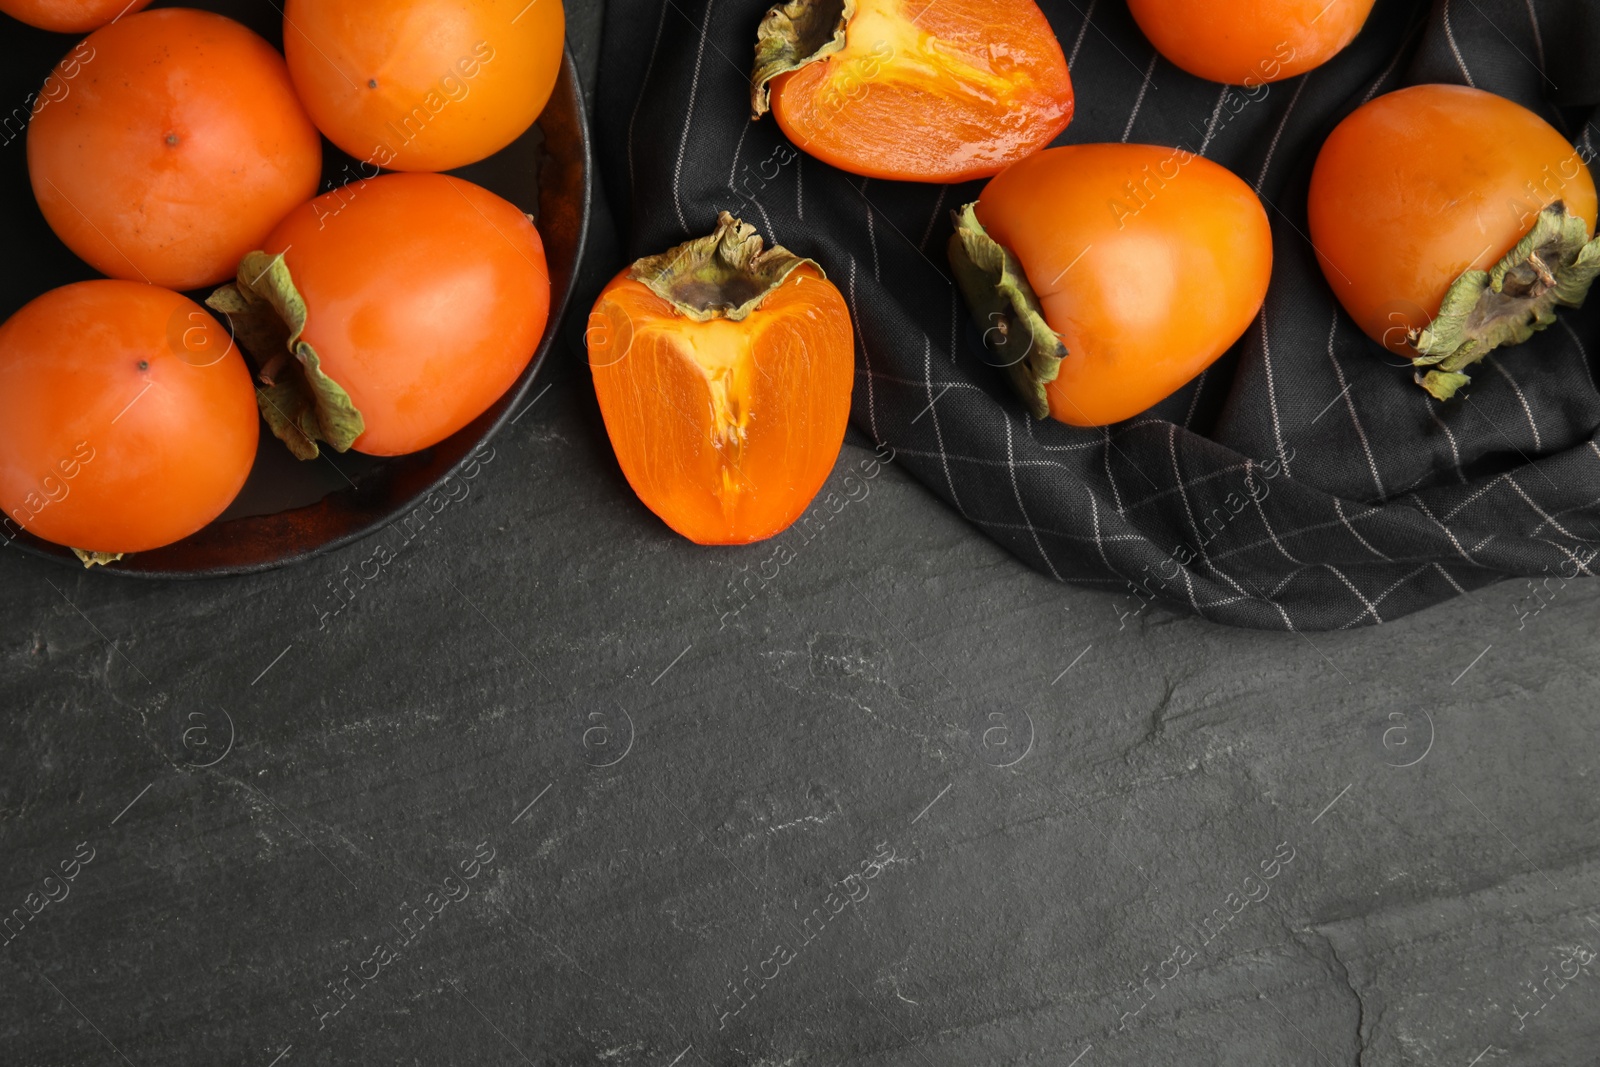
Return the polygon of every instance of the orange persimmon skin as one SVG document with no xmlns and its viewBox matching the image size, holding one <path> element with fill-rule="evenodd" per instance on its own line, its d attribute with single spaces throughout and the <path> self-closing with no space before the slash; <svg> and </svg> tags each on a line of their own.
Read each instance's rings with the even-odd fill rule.
<svg viewBox="0 0 1600 1067">
<path fill-rule="evenodd" d="M 321 170 L 321 139 L 296 97 L 282 57 L 263 39 L 236 21 L 208 12 L 171 7 L 129 15 L 95 32 L 59 65 L 54 76 L 69 87 L 63 98 L 39 109 L 27 131 L 27 160 L 34 193 L 51 228 L 72 251 L 105 275 L 183 290 L 223 282 L 287 212 L 315 194 Z"/>
<path fill-rule="evenodd" d="M 0 506 L 9 520 L 48 541 L 89 551 L 130 553 L 152 549 L 188 536 L 222 513 L 242 488 L 256 456 L 260 423 L 250 373 L 227 328 L 183 295 L 141 283 L 102 279 L 71 284 L 37 297 L 0 326 Z"/>
<path fill-rule="evenodd" d="M 368 455 L 401 455 L 434 445 L 471 422 L 515 383 L 539 346 L 549 316 L 550 284 L 542 240 L 531 220 L 508 201 L 463 179 L 433 174 L 392 174 L 353 183 L 309 202 L 286 217 L 262 247 L 271 256 L 281 253 L 308 311 L 303 338 L 317 351 L 323 371 L 346 390 L 366 424 L 352 448 Z"/>
<path fill-rule="evenodd" d="M 744 544 L 772 537 L 792 525 L 810 505 L 837 461 L 847 422 L 853 373 L 853 337 L 848 309 L 839 291 L 812 266 L 802 264 L 743 321 L 716 319 L 698 324 L 623 271 L 600 293 L 587 332 L 590 363 L 603 417 L 623 473 L 643 503 L 678 533 L 702 545 Z"/>
<path fill-rule="evenodd" d="M 876 178 L 951 183 L 990 176 L 1048 144 L 1069 124 L 1075 104 L 1066 60 L 1046 18 L 1032 0 L 862 0 L 848 27 L 846 49 L 772 80 L 771 107 L 779 126 L 799 149 L 845 171 Z"/>
<path fill-rule="evenodd" d="M 552 94 L 563 60 L 565 18 L 562 0 L 286 0 L 283 43 L 293 81 L 314 121 L 335 145 L 370 166 L 403 171 L 445 171 L 471 164 L 509 145 L 533 124 Z"/>
<path fill-rule="evenodd" d="M 1322 269 L 1339 301 L 1364 332 L 1399 355 L 1414 355 L 1406 337 L 1434 319 L 1451 284 L 1466 270 L 1489 270 L 1531 229 L 1541 208 L 1559 199 L 1594 232 L 1597 200 L 1594 180 L 1571 143 L 1535 113 L 1497 95 L 1464 86 L 1431 84 L 1410 87 L 1381 96 L 1351 113 L 1329 136 L 1314 167 L 1308 202 L 1310 236 Z"/>
<path fill-rule="evenodd" d="M 1234 85 L 1256 85 L 1288 78 L 1322 65 L 1343 49 L 1358 35 L 1375 4 L 1372 0 L 1131 0 L 1128 5 L 1142 31 L 1165 58 L 1180 68 L 1205 79 Z"/>
<path fill-rule="evenodd" d="M 1069 349 L 1057 378 L 1046 387 L 1052 418 L 1078 426 L 1106 425 L 1134 416 L 1176 391 L 1226 351 L 1248 327 L 1265 298 L 1272 266 L 1271 232 L 1266 214 L 1253 190 L 1226 168 L 1182 150 L 1148 145 L 1090 144 L 1049 149 L 1005 170 L 985 187 L 974 210 L 990 237 L 1015 253 L 1040 301 L 1045 319 Z"/>
<path fill-rule="evenodd" d="M 131 14 L 147 6 L 150 0 L 0 0 L 0 11 L 36 28 L 62 33 L 88 33 L 122 16 Z"/>
</svg>

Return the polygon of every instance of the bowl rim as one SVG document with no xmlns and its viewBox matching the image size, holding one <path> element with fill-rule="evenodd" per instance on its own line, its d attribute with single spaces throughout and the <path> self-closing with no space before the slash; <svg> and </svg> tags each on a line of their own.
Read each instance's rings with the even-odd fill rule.
<svg viewBox="0 0 1600 1067">
<path fill-rule="evenodd" d="M 576 290 L 584 261 L 590 225 L 595 182 L 592 137 L 582 80 L 569 46 L 563 43 L 563 74 L 572 88 L 583 175 L 581 201 L 571 274 L 564 293 L 550 311 L 544 336 L 519 380 L 497 403 L 505 402 L 501 413 L 463 455 L 435 479 L 395 502 L 385 513 L 324 542 L 264 561 L 190 569 L 126 569 L 113 566 L 85 567 L 70 550 L 22 532 L 0 540 L 0 550 L 11 545 L 28 555 L 83 571 L 88 570 L 124 578 L 162 580 L 198 580 L 261 573 L 304 562 L 369 537 L 412 510 L 462 470 L 511 420 L 523 413 L 522 401 L 534 384 L 557 341 Z"/>
</svg>

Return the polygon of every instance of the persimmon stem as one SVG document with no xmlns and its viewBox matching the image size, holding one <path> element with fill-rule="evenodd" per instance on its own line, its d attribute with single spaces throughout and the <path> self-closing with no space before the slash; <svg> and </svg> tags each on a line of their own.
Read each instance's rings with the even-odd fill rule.
<svg viewBox="0 0 1600 1067">
<path fill-rule="evenodd" d="M 1600 238 L 1590 239 L 1586 221 L 1569 214 L 1564 202 L 1558 200 L 1542 210 L 1533 228 L 1490 271 L 1465 271 L 1448 289 L 1437 316 L 1427 327 L 1411 331 L 1408 339 L 1416 353 L 1412 358 L 1415 382 L 1439 400 L 1447 400 L 1471 380 L 1464 370 L 1500 346 L 1520 344 L 1556 321 L 1556 308 L 1581 306 L 1594 279 L 1600 275 Z"/>
<path fill-rule="evenodd" d="M 723 210 L 715 231 L 656 256 L 643 257 L 632 265 L 629 277 L 639 281 L 685 316 L 701 322 L 720 317 L 738 322 L 757 309 L 769 294 L 784 283 L 794 270 L 806 264 L 823 274 L 820 266 L 777 245 L 767 248 L 754 228 Z"/>
<path fill-rule="evenodd" d="M 278 374 L 284 369 L 290 357 L 286 351 L 274 356 L 264 364 L 258 373 L 257 378 L 263 385 L 270 386 L 275 385 Z"/>
<path fill-rule="evenodd" d="M 1008 379 L 1032 415 L 1042 420 L 1051 414 L 1046 386 L 1057 378 L 1062 360 L 1068 353 L 1066 345 L 1046 321 L 1039 301 L 1014 253 L 989 235 L 977 217 L 974 203 L 952 213 L 955 230 L 949 245 L 949 259 L 957 282 L 982 333 L 986 348 L 999 359 Z"/>
<path fill-rule="evenodd" d="M 845 49 L 848 25 L 855 13 L 858 0 L 785 0 L 769 9 L 758 28 L 751 84 L 752 119 L 758 119 L 770 109 L 770 82 L 779 75 L 793 71 Z"/>
<path fill-rule="evenodd" d="M 299 459 L 316 459 L 320 453 L 318 441 L 344 453 L 365 430 L 364 418 L 342 386 L 323 371 L 318 353 L 302 336 L 309 314 L 283 257 L 256 251 L 245 256 L 239 267 L 236 282 L 216 289 L 206 301 L 208 306 L 227 315 L 243 348 L 261 365 L 258 375 L 264 386 L 256 390 L 259 408 L 270 429 Z"/>
</svg>

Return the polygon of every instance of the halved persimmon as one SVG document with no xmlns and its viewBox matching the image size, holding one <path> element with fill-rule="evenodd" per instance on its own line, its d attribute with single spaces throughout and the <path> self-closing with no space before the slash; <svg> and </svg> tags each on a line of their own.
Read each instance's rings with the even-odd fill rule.
<svg viewBox="0 0 1600 1067">
<path fill-rule="evenodd" d="M 817 264 L 776 246 L 766 250 L 753 228 L 723 212 L 715 232 L 658 256 L 642 258 L 606 285 L 590 316 L 586 347 L 606 428 L 625 476 L 642 501 L 675 531 L 700 544 L 742 544 L 774 536 L 790 526 L 808 507 L 835 465 L 846 428 L 853 375 L 853 335 L 847 305 Z"/>
<path fill-rule="evenodd" d="M 787 136 L 805 152 L 851 173 L 887 179 L 951 183 L 990 176 L 1047 145 L 1067 126 L 1073 114 L 1074 96 L 1066 61 L 1048 22 L 1033 0 L 787 0 L 770 9 L 759 28 L 752 88 L 754 118 L 770 109 Z"/>
</svg>

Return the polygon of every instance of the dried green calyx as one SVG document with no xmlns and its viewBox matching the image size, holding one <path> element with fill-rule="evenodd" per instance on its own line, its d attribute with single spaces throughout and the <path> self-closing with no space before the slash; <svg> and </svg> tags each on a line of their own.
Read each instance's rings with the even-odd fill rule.
<svg viewBox="0 0 1600 1067">
<path fill-rule="evenodd" d="M 347 451 L 365 429 L 364 419 L 344 388 L 322 371 L 319 355 L 301 336 L 307 321 L 307 309 L 282 255 L 272 256 L 260 251 L 248 254 L 240 264 L 236 282 L 217 289 L 206 301 L 208 306 L 228 316 L 238 342 L 258 363 L 257 403 L 269 427 L 297 458 L 307 460 L 319 457 L 319 440 L 340 452 Z"/>
<path fill-rule="evenodd" d="M 949 246 L 949 259 L 957 282 L 982 332 L 985 346 L 993 354 L 1032 415 L 1043 420 L 1051 414 L 1045 386 L 1056 379 L 1063 358 L 1069 353 L 1064 343 L 1045 320 L 1038 297 L 1033 290 L 1019 261 L 1005 246 L 991 239 L 977 218 L 974 203 L 952 213 L 956 229 Z"/>
<path fill-rule="evenodd" d="M 769 110 L 769 85 L 772 79 L 820 60 L 843 49 L 846 42 L 846 29 L 856 10 L 856 0 L 786 0 L 771 8 L 764 17 L 757 31 L 756 55 L 751 84 L 752 118 L 758 119 Z"/>
<path fill-rule="evenodd" d="M 1417 353 L 1413 358 L 1416 382 L 1439 400 L 1447 400 L 1471 379 L 1462 371 L 1500 346 L 1519 344 L 1556 321 L 1555 308 L 1581 306 L 1594 279 L 1600 274 L 1600 237 L 1589 239 L 1585 221 L 1569 214 L 1563 201 L 1556 201 L 1541 211 L 1533 229 L 1490 271 L 1467 271 L 1451 285 L 1433 322 L 1407 337 Z"/>
<path fill-rule="evenodd" d="M 126 554 L 121 552 L 113 553 L 81 550 L 77 548 L 70 549 L 87 570 L 97 566 L 105 566 L 123 559 Z"/>
<path fill-rule="evenodd" d="M 701 323 L 718 317 L 736 321 L 744 319 L 799 266 L 809 265 L 825 277 L 821 267 L 811 260 L 797 256 L 777 244 L 768 249 L 754 228 L 723 210 L 714 233 L 690 241 L 658 255 L 641 258 L 633 264 L 628 277 L 643 284 L 685 316 Z"/>
</svg>

